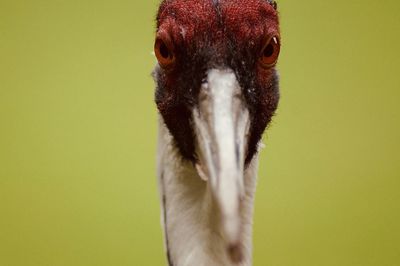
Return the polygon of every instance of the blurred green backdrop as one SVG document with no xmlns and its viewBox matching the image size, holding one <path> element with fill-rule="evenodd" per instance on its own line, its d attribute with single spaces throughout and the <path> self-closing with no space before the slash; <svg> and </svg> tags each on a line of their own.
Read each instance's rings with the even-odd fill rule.
<svg viewBox="0 0 400 266">
<path fill-rule="evenodd" d="M 155 60 L 151 54 L 153 44 L 154 18 L 158 1 L 131 1 L 0 0 L 0 266 L 92 266 L 165 265 L 159 217 L 158 197 L 155 174 L 156 110 L 153 100 L 153 82 L 150 75 Z M 400 2 L 396 0 L 380 1 L 343 0 L 331 1 L 307 1 L 281 0 L 280 4 L 283 44 L 280 62 L 282 100 L 276 117 L 265 138 L 267 148 L 262 151 L 256 206 L 254 237 L 254 265 L 270 266 L 400 266 L 400 81 Z"/>
</svg>

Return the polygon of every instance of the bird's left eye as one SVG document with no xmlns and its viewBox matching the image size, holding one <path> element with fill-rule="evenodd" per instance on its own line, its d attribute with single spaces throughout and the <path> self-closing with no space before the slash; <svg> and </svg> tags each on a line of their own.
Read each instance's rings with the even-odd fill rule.
<svg viewBox="0 0 400 266">
<path fill-rule="evenodd" d="M 160 38 L 157 38 L 155 44 L 154 48 L 155 54 L 159 63 L 161 67 L 166 67 L 170 66 L 175 62 L 175 58 L 171 45 L 167 42 Z"/>
<path fill-rule="evenodd" d="M 263 67 L 268 68 L 274 66 L 276 63 L 279 55 L 280 49 L 280 45 L 278 37 L 274 36 L 266 42 L 262 50 L 262 52 L 260 58 L 260 62 Z"/>
</svg>

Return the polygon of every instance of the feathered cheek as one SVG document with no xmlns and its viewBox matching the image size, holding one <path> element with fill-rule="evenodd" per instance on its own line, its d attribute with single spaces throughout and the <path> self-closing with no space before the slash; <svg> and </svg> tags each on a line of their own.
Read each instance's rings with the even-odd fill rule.
<svg viewBox="0 0 400 266">
<path fill-rule="evenodd" d="M 260 66 L 258 66 L 256 72 L 257 70 L 257 75 L 256 75 L 258 83 L 263 85 L 264 86 L 273 82 L 274 78 L 273 78 L 275 71 L 273 68 L 266 69 Z M 269 87 L 268 85 L 267 87 Z"/>
</svg>

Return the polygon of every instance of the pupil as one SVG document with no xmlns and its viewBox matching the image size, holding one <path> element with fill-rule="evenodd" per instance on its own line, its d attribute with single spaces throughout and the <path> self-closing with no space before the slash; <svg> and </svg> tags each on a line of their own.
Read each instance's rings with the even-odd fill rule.
<svg viewBox="0 0 400 266">
<path fill-rule="evenodd" d="M 169 53 L 168 49 L 165 44 L 165 43 L 162 42 L 159 49 L 160 49 L 160 53 L 163 58 L 167 58 L 169 57 Z"/>
<path fill-rule="evenodd" d="M 272 56 L 274 52 L 274 48 L 272 44 L 268 44 L 268 45 L 264 50 L 264 56 L 266 57 L 270 57 Z"/>
</svg>

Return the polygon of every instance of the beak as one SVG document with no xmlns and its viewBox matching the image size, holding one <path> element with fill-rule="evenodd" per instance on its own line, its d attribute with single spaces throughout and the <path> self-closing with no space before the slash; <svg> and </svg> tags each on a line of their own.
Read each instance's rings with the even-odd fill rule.
<svg viewBox="0 0 400 266">
<path fill-rule="evenodd" d="M 193 112 L 194 124 L 197 140 L 198 163 L 196 167 L 200 176 L 209 182 L 213 197 L 217 204 L 221 220 L 222 233 L 227 245 L 227 251 L 233 262 L 240 262 L 242 258 L 241 238 L 242 232 L 242 225 L 240 213 L 240 205 L 241 199 L 244 195 L 244 161 L 247 142 L 246 138 L 249 130 L 249 113 L 245 105 L 241 88 L 233 71 L 229 69 L 225 70 L 214 69 L 208 72 L 206 83 L 202 84 L 199 97 L 199 103 Z"/>
</svg>

